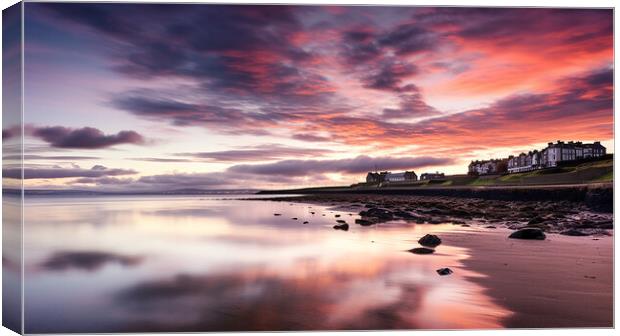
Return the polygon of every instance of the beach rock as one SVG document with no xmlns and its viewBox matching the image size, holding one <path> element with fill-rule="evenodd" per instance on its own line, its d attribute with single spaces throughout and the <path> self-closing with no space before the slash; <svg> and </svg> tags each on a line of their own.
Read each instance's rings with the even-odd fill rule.
<svg viewBox="0 0 620 336">
<path fill-rule="evenodd" d="M 470 227 L 470 225 L 468 224 L 462 224 L 459 226 L 464 227 Z"/>
<path fill-rule="evenodd" d="M 426 234 L 426 235 L 419 239 L 418 242 L 421 245 L 431 247 L 435 247 L 441 244 L 441 240 L 438 236 L 430 234 Z"/>
<path fill-rule="evenodd" d="M 491 229 L 496 229 L 496 226 L 490 225 L 488 226 L 484 227 L 486 228 Z"/>
<path fill-rule="evenodd" d="M 342 220 L 338 220 L 335 222 L 340 223 L 346 223 L 346 221 Z"/>
<path fill-rule="evenodd" d="M 313 215 L 316 213 L 314 212 L 309 212 Z"/>
<path fill-rule="evenodd" d="M 393 213 L 389 211 L 384 209 L 376 208 L 371 208 L 365 211 L 362 211 L 358 214 L 361 216 L 377 218 L 384 220 L 389 220 L 393 219 Z"/>
<path fill-rule="evenodd" d="M 431 254 L 435 252 L 435 250 L 433 249 L 422 247 L 418 248 L 414 248 L 407 251 L 416 254 Z"/>
<path fill-rule="evenodd" d="M 397 211 L 393 213 L 396 217 L 399 217 L 405 219 L 416 219 L 417 217 L 408 212 L 402 211 Z"/>
<path fill-rule="evenodd" d="M 367 220 L 361 219 L 357 219 L 356 218 L 355 223 L 363 226 L 369 226 L 374 224 L 374 222 Z"/>
<path fill-rule="evenodd" d="M 298 218 L 296 217 L 294 217 L 290 219 L 294 220 L 298 220 Z"/>
<path fill-rule="evenodd" d="M 570 230 L 567 230 L 560 232 L 560 234 L 568 236 L 588 236 L 588 234 L 578 230 L 572 229 L 568 229 Z"/>
<path fill-rule="evenodd" d="M 609 213 L 613 213 L 613 188 L 589 188 L 585 198 L 585 204 L 590 208 L 595 211 L 605 212 Z"/>
<path fill-rule="evenodd" d="M 449 268 L 441 268 L 435 271 L 442 276 L 449 275 L 453 273 L 453 271 Z"/>
<path fill-rule="evenodd" d="M 516 239 L 537 240 L 543 240 L 547 237 L 546 236 L 542 230 L 535 228 L 523 228 L 510 234 L 509 238 Z"/>
<path fill-rule="evenodd" d="M 344 224 L 338 224 L 332 227 L 335 229 L 339 230 L 348 231 L 349 227 L 350 226 L 346 223 L 342 223 Z"/>
<path fill-rule="evenodd" d="M 301 224 L 308 224 L 310 222 L 307 221 L 305 221 Z"/>
<path fill-rule="evenodd" d="M 335 217 L 338 218 L 342 215 L 336 214 Z"/>
<path fill-rule="evenodd" d="M 533 225 L 538 224 L 543 222 L 545 220 L 542 217 L 538 216 L 537 216 L 533 218 L 526 224 L 531 225 Z"/>
<path fill-rule="evenodd" d="M 278 213 L 274 213 L 274 216 L 280 216 L 282 215 Z"/>
</svg>

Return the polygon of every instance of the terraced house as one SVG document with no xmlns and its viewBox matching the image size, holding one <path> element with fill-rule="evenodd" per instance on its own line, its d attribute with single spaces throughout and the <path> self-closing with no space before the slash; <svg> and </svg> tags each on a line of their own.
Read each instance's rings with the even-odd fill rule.
<svg viewBox="0 0 620 336">
<path fill-rule="evenodd" d="M 490 160 L 480 160 L 472 161 L 468 167 L 468 174 L 473 175 L 482 175 L 501 174 L 506 172 L 506 164 L 507 159 L 492 159 Z"/>
<path fill-rule="evenodd" d="M 606 155 L 606 149 L 599 141 L 589 144 L 585 144 L 581 142 L 576 142 L 570 141 L 568 142 L 558 141 L 555 143 L 548 143 L 548 146 L 540 151 L 536 150 L 526 153 L 522 153 L 517 156 L 510 156 L 508 159 L 508 173 L 514 173 L 546 168 L 555 167 L 564 162 L 601 157 Z"/>
</svg>

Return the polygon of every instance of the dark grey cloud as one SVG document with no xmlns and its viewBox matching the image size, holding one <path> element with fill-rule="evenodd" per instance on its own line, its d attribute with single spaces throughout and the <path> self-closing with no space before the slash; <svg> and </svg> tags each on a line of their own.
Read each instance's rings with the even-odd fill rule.
<svg viewBox="0 0 620 336">
<path fill-rule="evenodd" d="M 143 116 L 151 119 L 169 121 L 173 124 L 181 126 L 186 125 L 218 125 L 223 126 L 249 123 L 253 120 L 260 120 L 259 116 L 255 114 L 245 113 L 241 109 L 223 107 L 204 104 L 186 103 L 171 99 L 161 97 L 157 97 L 155 92 L 150 92 L 145 95 L 138 95 L 133 93 L 126 95 L 120 95 L 113 99 L 112 104 L 116 107 L 136 115 Z"/>
<path fill-rule="evenodd" d="M 440 44 L 441 36 L 427 29 L 422 25 L 413 22 L 399 25 L 389 29 L 381 29 L 369 27 L 342 31 L 342 55 L 348 64 L 358 65 L 378 61 L 391 54 L 399 55 L 400 56 L 432 51 Z"/>
<path fill-rule="evenodd" d="M 320 55 L 307 48 L 297 46 L 293 41 L 297 34 L 306 30 L 299 18 L 299 7 L 281 6 L 185 5 L 181 6 L 157 4 L 49 4 L 38 3 L 32 5 L 40 12 L 52 13 L 60 25 L 85 27 L 110 47 L 108 56 L 121 74 L 140 79 L 163 78 L 175 79 L 183 78 L 192 82 L 192 93 L 180 88 L 167 97 L 162 94 L 126 92 L 116 94 L 110 99 L 113 106 L 144 118 L 163 121 L 182 126 L 202 126 L 218 131 L 236 134 L 268 135 L 271 128 L 292 118 L 274 111 L 291 106 L 301 111 L 310 107 L 328 105 L 335 95 L 328 79 L 312 65 Z M 185 95 L 191 99 L 181 99 L 177 96 Z"/>
<path fill-rule="evenodd" d="M 269 175 L 248 173 L 227 170 L 221 172 L 201 173 L 165 174 L 144 176 L 132 182 L 126 186 L 134 190 L 164 191 L 184 189 L 243 189 L 254 188 L 259 186 L 276 185 L 298 185 L 307 184 L 306 178 L 317 184 L 325 184 L 331 181 L 318 172 L 311 172 L 304 176 Z"/>
<path fill-rule="evenodd" d="M 109 263 L 116 263 L 125 266 L 133 266 L 141 262 L 142 258 L 130 256 L 126 256 L 112 253 L 95 251 L 61 251 L 53 254 L 40 264 L 41 267 L 47 270 L 54 271 L 64 271 L 74 269 L 86 271 L 95 271 Z"/>
<path fill-rule="evenodd" d="M 381 117 L 386 120 L 395 119 L 402 119 L 424 117 L 432 116 L 440 114 L 438 110 L 427 104 L 423 98 L 418 88 L 414 84 L 410 84 L 400 88 L 401 93 L 398 96 L 400 101 L 398 108 L 388 108 L 384 109 Z"/>
<path fill-rule="evenodd" d="M 24 179 L 53 179 L 60 178 L 83 177 L 90 177 L 92 178 L 106 176 L 115 176 L 136 174 L 137 172 L 133 170 L 119 169 L 111 169 L 98 165 L 91 168 L 92 169 L 74 168 L 24 168 Z M 11 168 L 7 169 L 3 169 L 3 178 L 12 178 L 17 179 L 21 178 L 22 172 L 20 168 Z"/>
<path fill-rule="evenodd" d="M 284 160 L 273 163 L 252 165 L 248 164 L 238 165 L 233 166 L 228 169 L 228 172 L 263 175 L 274 175 L 301 176 L 324 173 L 336 173 L 359 174 L 377 169 L 384 170 L 394 170 L 415 169 L 430 166 L 438 166 L 452 164 L 454 160 L 445 158 L 421 157 L 405 157 L 403 158 L 359 156 L 351 159 L 321 160 Z"/>
<path fill-rule="evenodd" d="M 376 41 L 376 37 L 374 31 L 364 30 L 349 30 L 342 33 L 342 50 L 341 54 L 347 63 L 356 65 L 365 63 L 376 59 L 382 55 L 383 51 Z"/>
<path fill-rule="evenodd" d="M 389 60 L 379 65 L 380 68 L 364 78 L 363 79 L 365 87 L 373 89 L 381 90 L 400 91 L 400 89 L 403 79 L 414 75 L 419 71 L 415 65 L 405 62 L 393 60 Z"/>
<path fill-rule="evenodd" d="M 296 157 L 314 157 L 321 156 L 334 152 L 328 149 L 309 148 L 291 147 L 274 144 L 267 144 L 269 145 L 254 146 L 237 149 L 222 151 L 191 153 L 178 153 L 179 156 L 190 156 L 196 158 L 204 159 L 212 161 L 228 162 L 251 161 L 265 161 L 281 159 L 285 157 L 295 156 Z"/>
<path fill-rule="evenodd" d="M 115 58 L 120 64 L 117 69 L 124 74 L 144 78 L 159 76 L 170 76 L 191 78 L 202 82 L 212 90 L 234 90 L 248 94 L 265 94 L 270 92 L 262 92 L 266 74 L 278 90 L 278 95 L 298 95 L 295 90 L 305 86 L 303 80 L 311 73 L 291 64 L 298 65 L 314 57 L 310 52 L 291 43 L 292 35 L 304 29 L 293 6 L 182 5 L 150 4 L 66 4 L 38 4 L 42 9 L 55 13 L 66 22 L 83 25 L 119 46 L 119 53 Z"/>
<path fill-rule="evenodd" d="M 455 35 L 468 40 L 479 40 L 491 41 L 498 46 L 525 42 L 536 43 L 532 37 L 544 35 L 551 33 L 558 44 L 569 43 L 577 43 L 603 37 L 609 38 L 608 43 L 612 43 L 613 21 L 613 12 L 606 9 L 585 9 L 523 8 L 429 8 L 414 15 L 414 19 L 420 24 L 430 29 L 438 28 L 449 24 L 452 28 L 446 35 Z M 605 48 L 605 45 L 598 45 L 599 48 Z"/>
<path fill-rule="evenodd" d="M 417 86 L 407 81 L 419 73 L 420 69 L 416 65 L 393 55 L 404 55 L 433 50 L 438 42 L 438 37 L 429 31 L 414 24 L 402 24 L 390 30 L 379 32 L 366 27 L 359 30 L 352 30 L 343 32 L 343 51 L 342 55 L 346 64 L 353 64 L 362 86 L 366 88 L 390 92 L 398 95 L 399 103 L 399 108 L 385 108 L 380 116 L 384 120 L 413 118 L 436 115 L 440 112 L 427 104 Z"/>
<path fill-rule="evenodd" d="M 92 149 L 99 149 L 121 144 L 144 144 L 144 139 L 141 135 L 134 131 L 121 131 L 116 134 L 108 135 L 104 134 L 101 130 L 91 127 L 87 127 L 76 129 L 59 126 L 52 127 L 29 127 L 28 132 L 33 136 L 39 138 L 54 147 L 61 148 Z"/>
<path fill-rule="evenodd" d="M 27 154 L 23 156 L 24 160 L 45 160 L 68 161 L 91 160 L 97 160 L 101 159 L 100 157 L 88 156 L 82 156 L 60 155 L 43 155 Z M 22 155 L 8 155 L 3 157 L 3 159 L 10 160 L 18 160 L 22 158 Z"/>
<path fill-rule="evenodd" d="M 107 185 L 128 185 L 135 181 L 133 178 L 119 178 L 103 176 L 104 177 L 88 177 L 80 178 L 72 182 L 72 184 L 86 184 Z"/>
<path fill-rule="evenodd" d="M 408 23 L 406 24 L 402 24 L 378 37 L 378 42 L 381 46 L 385 46 L 393 49 L 396 54 L 401 55 L 407 55 L 425 51 L 429 51 L 435 48 L 439 43 L 437 34 L 434 33 L 415 23 Z"/>
</svg>

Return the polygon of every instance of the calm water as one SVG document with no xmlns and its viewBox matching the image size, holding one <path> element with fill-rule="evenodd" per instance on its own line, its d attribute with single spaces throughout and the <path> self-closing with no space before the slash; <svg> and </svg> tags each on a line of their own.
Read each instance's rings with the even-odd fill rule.
<svg viewBox="0 0 620 336">
<path fill-rule="evenodd" d="M 414 255 L 404 251 L 417 245 L 417 239 L 427 233 L 464 229 L 451 225 L 421 225 L 394 223 L 365 227 L 353 224 L 356 217 L 320 206 L 264 201 L 221 200 L 208 196 L 187 196 L 177 197 L 143 196 L 137 197 L 99 197 L 65 198 L 31 197 L 26 200 L 25 235 L 25 297 L 26 333 L 59 332 L 170 331 L 360 329 L 457 328 L 478 328 L 501 327 L 500 322 L 509 313 L 485 296 L 482 288 L 465 278 L 477 275 L 459 266 L 469 252 L 453 246 L 440 245 L 435 255 Z M 348 232 L 331 229 L 338 213 L 352 226 Z M 441 277 L 434 271 L 441 267 L 450 267 L 458 271 L 451 276 Z"/>
</svg>

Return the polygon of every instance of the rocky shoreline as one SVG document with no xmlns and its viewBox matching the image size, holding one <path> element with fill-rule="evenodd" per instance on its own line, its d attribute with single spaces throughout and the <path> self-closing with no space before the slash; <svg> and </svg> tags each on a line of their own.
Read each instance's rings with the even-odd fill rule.
<svg viewBox="0 0 620 336">
<path fill-rule="evenodd" d="M 493 200 L 477 198 L 465 198 L 441 196 L 383 195 L 369 194 L 312 194 L 301 196 L 263 198 L 259 200 L 316 204 L 331 206 L 333 210 L 346 211 L 360 216 L 354 222 L 359 225 L 366 226 L 393 221 L 404 221 L 422 224 L 434 224 L 449 223 L 465 226 L 483 226 L 490 229 L 501 227 L 517 230 L 527 228 L 535 228 L 545 232 L 557 233 L 574 236 L 609 235 L 608 230 L 613 230 L 613 214 L 608 212 L 599 212 L 596 207 L 589 206 L 586 202 L 532 200 L 528 201 Z"/>
</svg>

